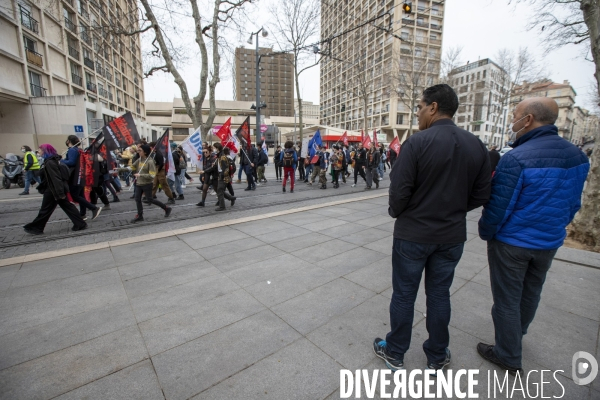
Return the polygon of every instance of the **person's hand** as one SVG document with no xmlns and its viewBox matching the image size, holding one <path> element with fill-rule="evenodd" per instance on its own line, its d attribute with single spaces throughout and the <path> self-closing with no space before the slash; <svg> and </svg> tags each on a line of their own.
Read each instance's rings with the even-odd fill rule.
<svg viewBox="0 0 600 400">
<path fill-rule="evenodd" d="M 254 167 L 254 164 L 252 163 L 250 163 L 251 167 Z"/>
<path fill-rule="evenodd" d="M 135 179 L 136 178 L 139 178 L 140 174 L 138 173 L 134 174 Z"/>
<path fill-rule="evenodd" d="M 200 174 L 204 174 L 204 172 L 205 171 L 201 170 L 197 172 Z"/>
<path fill-rule="evenodd" d="M 194 181 L 191 177 L 189 180 L 189 183 L 195 182 Z"/>
</svg>

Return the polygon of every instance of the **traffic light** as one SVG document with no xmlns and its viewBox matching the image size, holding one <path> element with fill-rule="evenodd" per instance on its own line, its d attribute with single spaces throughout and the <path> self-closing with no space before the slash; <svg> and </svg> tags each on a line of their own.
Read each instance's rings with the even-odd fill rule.
<svg viewBox="0 0 600 400">
<path fill-rule="evenodd" d="M 412 12 L 412 2 L 404 2 L 402 8 L 405 14 L 411 14 Z"/>
</svg>

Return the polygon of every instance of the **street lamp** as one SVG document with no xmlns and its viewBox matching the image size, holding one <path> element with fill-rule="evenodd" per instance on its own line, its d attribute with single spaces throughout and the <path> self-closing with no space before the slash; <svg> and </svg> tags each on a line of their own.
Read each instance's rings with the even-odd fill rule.
<svg viewBox="0 0 600 400">
<path fill-rule="evenodd" d="M 253 36 L 256 36 L 256 103 L 250 108 L 256 110 L 256 134 L 255 132 L 257 143 L 258 141 L 258 136 L 261 132 L 260 127 L 260 109 L 267 107 L 266 103 L 260 101 L 260 70 L 259 63 L 260 65 L 259 44 L 259 38 L 258 34 L 261 33 L 263 37 L 268 37 L 268 32 L 262 26 L 258 31 L 252 32 L 250 37 L 248 40 L 248 44 L 252 45 Z"/>
</svg>

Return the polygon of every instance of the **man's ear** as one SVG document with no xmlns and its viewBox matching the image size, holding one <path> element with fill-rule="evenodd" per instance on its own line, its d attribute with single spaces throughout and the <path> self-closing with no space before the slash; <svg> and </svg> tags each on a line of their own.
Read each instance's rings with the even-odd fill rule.
<svg viewBox="0 0 600 400">
<path fill-rule="evenodd" d="M 431 113 L 432 115 L 437 113 L 438 109 L 438 104 L 437 102 L 433 102 L 427 107 L 431 107 Z"/>
</svg>

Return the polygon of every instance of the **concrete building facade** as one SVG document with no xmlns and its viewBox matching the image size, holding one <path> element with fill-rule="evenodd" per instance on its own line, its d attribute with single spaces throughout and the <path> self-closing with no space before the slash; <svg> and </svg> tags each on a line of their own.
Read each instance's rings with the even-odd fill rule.
<svg viewBox="0 0 600 400">
<path fill-rule="evenodd" d="M 47 126 L 54 126 L 54 122 L 42 117 L 41 106 L 48 105 L 47 116 L 53 115 L 58 107 L 77 107 L 83 103 L 83 109 L 69 117 L 70 111 L 61 119 L 61 125 L 71 125 L 70 134 L 87 135 L 97 127 L 128 111 L 132 112 L 142 136 L 150 135 L 149 125 L 145 124 L 144 93 L 139 35 L 125 36 L 113 34 L 116 30 L 137 30 L 137 4 L 132 0 L 4 0 L 0 9 L 0 66 L 3 72 L 0 77 L 0 154 L 30 142 L 35 146 L 44 142 L 52 142 L 51 138 L 40 139 L 38 135 L 47 135 Z M 62 136 L 67 133 L 64 128 L 53 133 Z M 74 126 L 83 126 L 83 132 L 79 132 Z M 41 98 L 59 97 L 53 100 Z"/>
<path fill-rule="evenodd" d="M 407 80 L 415 84 L 414 93 L 436 83 L 439 78 L 444 15 L 444 4 L 440 1 L 424 0 L 412 1 L 412 14 L 403 13 L 401 0 L 350 0 L 333 2 L 321 2 L 321 37 L 324 41 L 337 33 L 356 27 L 357 21 L 366 21 L 381 15 L 387 15 L 351 33 L 332 40 L 323 50 L 332 56 L 325 57 L 321 64 L 320 98 L 321 106 L 321 124 L 337 128 L 356 131 L 377 129 L 386 134 L 389 142 L 397 135 L 402 142 L 408 136 L 409 121 L 417 122 L 413 111 L 408 105 L 409 91 L 397 82 Z M 391 26 L 394 36 L 377 26 Z M 415 123 L 412 131 L 419 130 Z"/>
<path fill-rule="evenodd" d="M 282 116 L 294 116 L 294 69 L 289 55 L 281 54 L 275 55 L 272 48 L 259 48 L 260 64 L 261 102 L 267 103 L 267 108 L 261 110 L 262 115 L 269 117 L 273 115 Z M 238 101 L 256 103 L 256 49 L 236 48 L 233 76 L 233 83 L 234 99 Z"/>
<path fill-rule="evenodd" d="M 449 75 L 450 83 L 459 97 L 459 108 L 455 116 L 454 121 L 458 126 L 471 132 L 477 136 L 487 145 L 495 145 L 502 147 L 508 139 L 505 135 L 509 101 L 508 96 L 510 85 L 510 78 L 506 71 L 489 59 L 485 59 L 476 62 L 467 64 L 451 71 Z"/>
<path fill-rule="evenodd" d="M 314 119 L 320 119 L 320 105 L 309 101 L 302 101 L 303 113 L 303 118 Z M 299 114 L 299 110 L 297 102 L 294 102 L 294 107 L 295 115 L 298 116 Z"/>
</svg>

